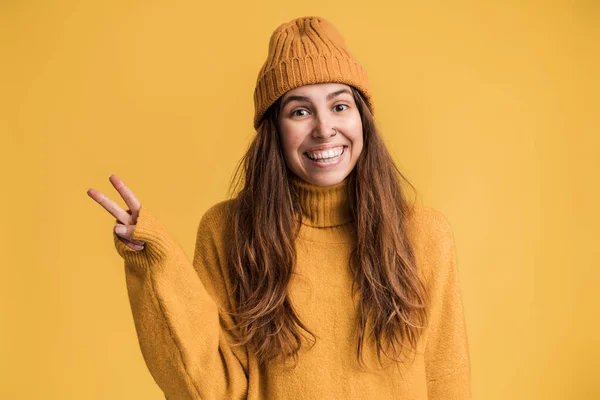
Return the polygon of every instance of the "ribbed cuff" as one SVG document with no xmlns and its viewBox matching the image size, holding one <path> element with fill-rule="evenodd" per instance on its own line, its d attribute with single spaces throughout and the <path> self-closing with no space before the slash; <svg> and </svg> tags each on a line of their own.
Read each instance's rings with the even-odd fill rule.
<svg viewBox="0 0 600 400">
<path fill-rule="evenodd" d="M 135 229 L 132 236 L 134 240 L 145 241 L 144 249 L 137 251 L 132 249 L 122 242 L 113 230 L 113 236 L 115 247 L 118 253 L 126 262 L 136 266 L 144 270 L 164 260 L 168 257 L 170 252 L 175 251 L 177 245 L 166 229 L 145 207 L 141 206 Z"/>
</svg>

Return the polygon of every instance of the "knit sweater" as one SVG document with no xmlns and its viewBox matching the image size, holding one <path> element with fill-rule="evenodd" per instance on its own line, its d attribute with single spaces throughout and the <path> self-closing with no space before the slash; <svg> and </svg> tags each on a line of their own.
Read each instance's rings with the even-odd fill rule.
<svg viewBox="0 0 600 400">
<path fill-rule="evenodd" d="M 382 354 L 383 368 L 377 361 L 376 344 L 366 341 L 364 358 L 368 368 L 361 368 L 357 362 L 355 337 L 357 305 L 352 296 L 352 277 L 349 266 L 350 250 L 357 241 L 346 192 L 347 179 L 333 186 L 321 187 L 294 178 L 292 182 L 299 192 L 303 211 L 303 223 L 296 241 L 297 261 L 288 293 L 297 315 L 318 338 L 314 347 L 303 344 L 296 368 L 272 362 L 262 368 L 247 347 L 231 347 L 232 338 L 225 328 L 233 326 L 234 321 L 221 310 L 232 310 L 231 282 L 226 263 L 227 232 L 223 228 L 233 205 L 233 200 L 221 201 L 207 210 L 199 222 L 193 261 L 189 261 L 182 248 L 143 205 L 140 210 L 133 238 L 147 243 L 140 252 L 129 248 L 113 233 L 116 249 L 124 260 L 127 289 L 141 351 L 151 374 L 168 399 L 370 399 L 459 400 L 471 398 L 469 349 L 452 230 L 447 220 L 440 212 L 417 204 L 408 222 L 408 231 L 413 244 L 418 268 L 432 294 L 429 305 L 430 323 L 419 340 L 416 355 L 403 358 L 404 364 L 386 363 L 387 357 Z"/>
</svg>

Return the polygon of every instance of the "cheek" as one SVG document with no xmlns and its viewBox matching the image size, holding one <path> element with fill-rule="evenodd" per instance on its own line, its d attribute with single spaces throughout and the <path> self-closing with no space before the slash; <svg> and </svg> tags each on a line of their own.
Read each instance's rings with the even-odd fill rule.
<svg viewBox="0 0 600 400">
<path fill-rule="evenodd" d="M 353 156 L 356 160 L 359 157 L 363 150 L 363 143 L 362 136 L 359 136 L 353 140 Z"/>
<path fill-rule="evenodd" d="M 353 123 L 350 130 L 351 134 L 350 140 L 352 141 L 353 145 L 358 152 L 362 151 L 363 141 L 363 133 L 362 124 L 361 120 L 359 116 Z"/>
<path fill-rule="evenodd" d="M 297 152 L 302 143 L 302 137 L 296 133 L 292 130 L 287 130 L 283 129 L 281 135 L 281 141 L 283 149 L 285 153 L 290 154 Z"/>
<path fill-rule="evenodd" d="M 288 132 L 282 132 L 281 137 L 281 143 L 284 156 L 287 162 L 293 162 L 298 156 L 298 150 L 302 142 L 296 137 Z"/>
</svg>

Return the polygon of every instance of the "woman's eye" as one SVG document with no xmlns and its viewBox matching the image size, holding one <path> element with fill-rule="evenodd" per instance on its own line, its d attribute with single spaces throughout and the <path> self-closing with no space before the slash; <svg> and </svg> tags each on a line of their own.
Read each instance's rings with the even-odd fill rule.
<svg viewBox="0 0 600 400">
<path fill-rule="evenodd" d="M 291 116 L 303 116 L 307 114 L 297 114 L 300 112 L 309 112 L 305 109 L 298 109 L 291 112 Z M 336 111 L 343 111 L 348 108 L 349 108 L 349 106 L 345 104 L 339 104 L 333 107 L 333 108 L 338 110 Z M 337 107 L 346 107 L 341 109 L 340 109 Z"/>
<path fill-rule="evenodd" d="M 299 115 L 295 113 L 302 111 L 307 111 L 304 109 L 297 109 L 299 110 L 295 110 L 290 114 L 293 116 L 302 116 L 304 115 Z"/>
</svg>

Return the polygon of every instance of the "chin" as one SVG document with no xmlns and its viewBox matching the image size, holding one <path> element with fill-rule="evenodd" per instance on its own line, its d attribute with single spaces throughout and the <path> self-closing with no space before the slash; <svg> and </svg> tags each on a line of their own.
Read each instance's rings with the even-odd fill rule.
<svg viewBox="0 0 600 400">
<path fill-rule="evenodd" d="M 329 176 L 318 176 L 320 177 L 312 176 L 307 176 L 302 179 L 314 185 L 319 186 L 331 186 L 337 184 L 341 182 L 345 179 L 348 174 L 332 174 Z"/>
</svg>

